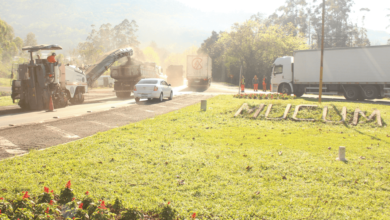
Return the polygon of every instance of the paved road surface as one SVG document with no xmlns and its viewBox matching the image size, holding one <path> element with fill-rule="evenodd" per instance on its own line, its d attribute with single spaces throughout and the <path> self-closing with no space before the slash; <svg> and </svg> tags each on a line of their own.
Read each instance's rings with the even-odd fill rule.
<svg viewBox="0 0 390 220">
<path fill-rule="evenodd" d="M 0 86 L 0 91 L 9 92 L 11 92 L 11 87 L 6 87 Z"/>
</svg>

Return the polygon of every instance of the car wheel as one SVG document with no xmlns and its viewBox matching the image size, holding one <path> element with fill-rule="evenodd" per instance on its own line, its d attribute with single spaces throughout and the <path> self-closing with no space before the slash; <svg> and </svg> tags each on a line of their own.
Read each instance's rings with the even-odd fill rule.
<svg viewBox="0 0 390 220">
<path fill-rule="evenodd" d="M 163 93 L 161 93 L 159 98 L 159 102 L 162 102 L 163 100 Z"/>
<path fill-rule="evenodd" d="M 173 98 L 173 92 L 171 91 L 169 99 L 170 100 L 174 99 Z"/>
<path fill-rule="evenodd" d="M 135 98 L 135 101 L 138 103 L 140 100 L 140 98 Z"/>
</svg>

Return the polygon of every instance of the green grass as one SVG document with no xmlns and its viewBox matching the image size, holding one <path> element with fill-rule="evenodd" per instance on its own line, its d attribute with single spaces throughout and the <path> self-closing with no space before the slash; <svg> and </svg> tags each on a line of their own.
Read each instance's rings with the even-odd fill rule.
<svg viewBox="0 0 390 220">
<path fill-rule="evenodd" d="M 362 110 L 371 113 L 374 108 L 381 110 L 384 127 L 377 127 L 375 123 L 363 124 L 357 126 L 324 124 L 319 122 L 270 121 L 264 119 L 265 108 L 257 120 L 250 119 L 247 114 L 233 119 L 234 112 L 246 101 L 253 106 L 262 103 L 273 103 L 281 106 L 275 108 L 276 116 L 281 116 L 285 105 L 314 104 L 308 99 L 280 101 L 234 99 L 230 96 L 219 96 L 208 100 L 208 111 L 199 112 L 200 105 L 196 105 L 150 119 L 111 130 L 77 141 L 51 148 L 44 151 L 32 151 L 26 156 L 0 161 L 0 186 L 8 191 L 0 191 L 0 195 L 10 199 L 16 192 L 28 190 L 30 194 L 36 195 L 42 192 L 44 185 L 54 189 L 58 194 L 68 180 L 72 180 L 72 187 L 79 198 L 88 190 L 92 195 L 113 202 L 116 196 L 122 198 L 126 205 L 149 210 L 169 201 L 179 211 L 180 215 L 188 218 L 195 211 L 200 218 L 269 219 L 386 219 L 390 214 L 389 137 L 390 131 L 385 124 L 390 121 L 390 106 L 336 102 L 323 104 L 330 106 L 334 105 L 340 109 L 344 106 L 351 110 L 358 106 Z M 348 163 L 336 161 L 339 146 L 346 146 Z M 299 116 L 321 118 L 322 110 L 314 114 L 302 111 Z M 331 115 L 337 119 L 335 110 Z"/>
<path fill-rule="evenodd" d="M 5 106 L 14 105 L 18 103 L 13 103 L 11 97 L 9 96 L 0 96 L 0 106 Z"/>
<path fill-rule="evenodd" d="M 11 87 L 11 82 L 9 78 L 0 78 L 0 86 L 3 87 Z"/>
</svg>

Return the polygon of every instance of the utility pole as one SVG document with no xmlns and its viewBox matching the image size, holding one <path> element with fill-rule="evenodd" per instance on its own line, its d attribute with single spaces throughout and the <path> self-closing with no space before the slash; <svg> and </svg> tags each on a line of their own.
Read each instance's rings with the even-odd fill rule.
<svg viewBox="0 0 390 220">
<path fill-rule="evenodd" d="M 239 84 L 239 94 L 241 94 L 241 85 L 242 71 L 242 66 L 240 67 L 240 71 Z"/>
<path fill-rule="evenodd" d="M 325 14 L 325 0 L 323 0 L 322 17 L 322 36 L 321 53 L 321 59 L 320 74 L 319 91 L 319 102 L 321 105 L 322 97 L 322 90 L 323 72 L 323 66 L 324 48 L 324 32 Z"/>
</svg>

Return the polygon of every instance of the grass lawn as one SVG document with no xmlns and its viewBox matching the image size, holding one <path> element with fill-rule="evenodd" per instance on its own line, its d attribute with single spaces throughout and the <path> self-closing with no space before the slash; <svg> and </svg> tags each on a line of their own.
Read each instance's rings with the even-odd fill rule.
<svg viewBox="0 0 390 220">
<path fill-rule="evenodd" d="M 0 106 L 7 106 L 17 104 L 17 102 L 13 103 L 11 97 L 9 96 L 0 96 Z"/>
<path fill-rule="evenodd" d="M 0 78 L 0 86 L 5 87 L 11 87 L 11 82 L 9 78 Z"/>
<path fill-rule="evenodd" d="M 116 197 L 123 199 L 126 205 L 149 210 L 169 201 L 179 212 L 182 217 L 189 218 L 195 211 L 198 218 L 239 219 L 303 219 L 386 219 L 390 214 L 390 169 L 389 129 L 386 125 L 390 120 L 390 106 L 355 103 L 330 102 L 323 105 L 349 108 L 348 114 L 358 107 L 369 115 L 375 108 L 381 110 L 384 127 L 377 127 L 375 123 L 363 124 L 357 126 L 324 124 L 319 122 L 270 121 L 264 120 L 265 108 L 256 121 L 245 115 L 233 119 L 234 112 L 246 101 L 251 105 L 272 103 L 276 106 L 272 116 L 280 117 L 288 103 L 294 104 L 288 116 L 292 117 L 294 106 L 300 104 L 316 104 L 308 99 L 284 100 L 249 100 L 235 99 L 230 96 L 219 96 L 208 100 L 208 110 L 201 113 L 199 104 L 163 115 L 94 135 L 85 139 L 54 147 L 44 151 L 32 151 L 26 156 L 0 161 L 0 189 L 0 197 L 11 198 L 16 192 L 27 191 L 34 195 L 41 193 L 45 185 L 58 194 L 68 180 L 72 180 L 72 187 L 79 199 L 86 190 L 94 196 L 113 202 Z M 346 146 L 347 163 L 336 161 L 339 146 Z M 321 109 L 313 112 L 303 111 L 297 116 L 322 118 Z M 336 112 L 330 108 L 330 114 L 334 120 L 340 119 Z"/>
</svg>

